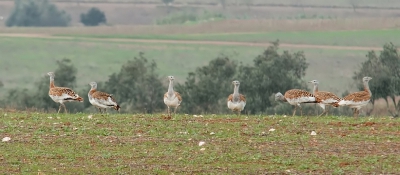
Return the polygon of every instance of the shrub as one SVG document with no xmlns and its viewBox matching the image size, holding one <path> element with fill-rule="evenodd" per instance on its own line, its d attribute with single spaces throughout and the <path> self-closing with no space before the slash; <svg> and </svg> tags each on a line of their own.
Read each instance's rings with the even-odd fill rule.
<svg viewBox="0 0 400 175">
<path fill-rule="evenodd" d="M 9 17 L 6 22 L 6 26 L 64 26 L 68 26 L 71 19 L 69 15 L 65 11 L 56 9 L 57 7 L 46 0 L 15 0 L 15 5 L 13 11 Z"/>
<path fill-rule="evenodd" d="M 82 13 L 80 16 L 80 21 L 86 26 L 97 26 L 101 23 L 106 23 L 106 17 L 104 13 L 102 11 L 95 7 L 91 8 L 86 14 Z"/>
</svg>

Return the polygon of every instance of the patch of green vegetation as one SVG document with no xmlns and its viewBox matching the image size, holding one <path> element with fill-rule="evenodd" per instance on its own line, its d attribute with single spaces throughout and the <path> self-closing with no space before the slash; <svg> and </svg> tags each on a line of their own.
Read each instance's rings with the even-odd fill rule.
<svg viewBox="0 0 400 175">
<path fill-rule="evenodd" d="M 221 13 L 217 13 L 213 12 L 203 11 L 203 13 L 199 14 L 191 12 L 180 12 L 172 13 L 160 19 L 157 19 L 156 22 L 157 25 L 162 25 L 181 24 L 196 24 L 205 22 L 216 21 L 226 19 L 226 17 Z"/>
<path fill-rule="evenodd" d="M 370 30 L 348 31 L 308 31 L 286 32 L 277 32 L 255 33 L 226 33 L 204 34 L 190 34 L 168 35 L 91 35 L 68 35 L 66 36 L 97 38 L 119 38 L 142 39 L 165 40 L 184 40 L 207 41 L 221 41 L 244 42 L 269 42 L 278 39 L 283 43 L 300 44 L 326 45 L 343 46 L 375 46 L 379 47 L 388 42 L 392 42 L 396 45 L 400 45 L 400 41 L 393 39 L 399 37 L 400 37 L 400 30 L 394 29 L 389 30 Z"/>
<path fill-rule="evenodd" d="M 178 114 L 170 119 L 162 114 L 147 115 L 139 114 L 112 114 L 106 115 L 78 113 L 74 114 L 64 114 L 0 111 L 0 117 L 4 124 L 0 126 L 1 138 L 10 137 L 10 142 L 0 142 L 2 150 L 0 154 L 1 172 L 6 174 L 27 173 L 63 174 L 67 173 L 82 174 L 111 174 L 117 172 L 121 174 L 169 174 L 173 173 L 196 174 L 243 174 L 288 173 L 302 174 L 311 172 L 320 174 L 377 173 L 395 173 L 400 171 L 399 162 L 395 147 L 400 141 L 396 134 L 399 130 L 399 121 L 388 117 L 378 118 L 358 118 L 333 116 L 329 117 L 242 116 L 230 115 L 206 115 L 199 117 Z M 317 135 L 310 135 L 311 131 L 315 131 Z M 371 135 L 378 139 L 371 140 Z M 199 147 L 200 142 L 206 143 Z"/>
</svg>

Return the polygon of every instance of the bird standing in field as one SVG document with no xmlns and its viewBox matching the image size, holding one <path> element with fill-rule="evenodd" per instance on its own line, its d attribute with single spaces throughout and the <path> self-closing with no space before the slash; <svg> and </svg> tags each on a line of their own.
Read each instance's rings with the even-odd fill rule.
<svg viewBox="0 0 400 175">
<path fill-rule="evenodd" d="M 174 76 L 168 76 L 169 84 L 168 90 L 164 95 L 164 102 L 167 106 L 168 110 L 168 115 L 171 116 L 171 112 L 170 109 L 171 107 L 174 108 L 174 114 L 176 114 L 176 111 L 177 109 L 180 105 L 182 101 L 182 99 L 181 95 L 177 92 L 174 91 L 173 86 Z"/>
<path fill-rule="evenodd" d="M 341 106 L 348 106 L 353 109 L 353 115 L 354 117 L 358 117 L 359 113 L 359 111 L 362 107 L 367 105 L 369 102 L 372 95 L 371 91 L 370 91 L 368 82 L 373 78 L 370 77 L 365 77 L 362 79 L 364 87 L 364 91 L 362 91 L 351 93 L 344 97 L 343 98 L 338 104 Z"/>
<path fill-rule="evenodd" d="M 323 109 L 323 113 L 322 113 L 318 116 L 322 116 L 324 114 L 328 115 L 328 109 L 325 108 L 327 104 L 328 106 L 330 105 L 336 108 L 337 107 L 339 107 L 339 104 L 338 104 L 341 99 L 333 93 L 325 91 L 318 91 L 318 86 L 319 82 L 317 80 L 313 80 L 308 82 L 311 83 L 314 85 L 313 91 L 313 95 L 316 97 L 318 105 Z"/>
<path fill-rule="evenodd" d="M 75 101 L 83 102 L 85 100 L 81 97 L 71 89 L 66 87 L 58 87 L 54 85 L 54 80 L 55 74 L 52 72 L 48 72 L 48 74 L 50 77 L 50 84 L 49 95 L 53 101 L 57 102 L 55 103 L 60 103 L 58 113 L 60 112 L 62 105 L 64 108 L 64 112 L 67 112 L 66 106 L 65 106 L 64 102 L 68 102 Z"/>
<path fill-rule="evenodd" d="M 301 117 L 302 115 L 302 109 L 300 104 L 303 103 L 315 103 L 317 102 L 317 98 L 312 94 L 307 91 L 299 89 L 292 89 L 285 92 L 285 95 L 279 92 L 275 94 L 275 101 L 280 101 L 287 102 L 290 104 L 295 106 L 294 109 L 292 117 L 293 116 L 294 116 L 296 112 L 296 108 L 299 107 L 301 111 Z"/>
<path fill-rule="evenodd" d="M 102 109 L 104 109 L 104 113 L 106 112 L 107 108 L 112 108 L 119 112 L 120 108 L 120 107 L 116 101 L 113 97 L 112 94 L 104 93 L 106 92 L 97 91 L 97 84 L 96 82 L 92 82 L 88 84 L 92 87 L 91 88 L 88 94 L 89 102 L 94 106 L 99 109 L 100 113 L 102 113 Z"/>
<path fill-rule="evenodd" d="M 244 108 L 246 104 L 246 100 L 245 96 L 239 93 L 239 90 L 240 82 L 235 80 L 231 83 L 234 85 L 234 92 L 228 96 L 227 103 L 228 108 L 232 110 L 233 112 L 237 112 L 239 116 L 241 112 Z"/>
</svg>

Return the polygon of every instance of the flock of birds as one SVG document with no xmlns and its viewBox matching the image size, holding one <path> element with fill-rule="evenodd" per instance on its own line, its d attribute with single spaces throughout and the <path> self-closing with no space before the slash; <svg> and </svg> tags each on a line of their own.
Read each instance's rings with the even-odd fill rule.
<svg viewBox="0 0 400 175">
<path fill-rule="evenodd" d="M 305 90 L 297 89 L 293 89 L 286 91 L 284 95 L 279 92 L 275 94 L 275 100 L 278 101 L 288 102 L 289 104 L 294 105 L 293 116 L 295 115 L 297 107 L 299 107 L 302 115 L 302 109 L 300 104 L 305 103 L 316 103 L 325 111 L 319 115 L 328 114 L 327 106 L 339 107 L 340 106 L 348 106 L 353 109 L 353 115 L 358 116 L 360 109 L 368 104 L 372 95 L 368 83 L 373 78 L 369 77 L 363 77 L 364 91 L 355 92 L 351 93 L 341 99 L 333 93 L 325 91 L 319 91 L 318 86 L 319 82 L 316 80 L 308 81 L 314 85 L 313 94 Z M 53 72 L 49 72 L 50 80 L 50 84 L 49 95 L 53 101 L 60 104 L 58 114 L 63 106 L 64 112 L 68 112 L 64 103 L 67 102 L 74 101 L 83 102 L 84 99 L 81 97 L 71 89 L 66 87 L 58 87 L 54 85 L 54 79 L 55 75 Z M 112 95 L 101 91 L 97 91 L 97 82 L 92 82 L 88 84 L 92 87 L 88 93 L 89 102 L 98 109 L 100 113 L 105 112 L 109 107 L 119 111 L 120 107 Z M 227 103 L 228 108 L 240 115 L 246 104 L 246 97 L 242 94 L 239 93 L 240 82 L 235 80 L 231 83 L 234 85 L 234 92 L 228 96 Z M 164 103 L 166 103 L 168 115 L 171 116 L 171 108 L 174 108 L 174 114 L 175 114 L 182 101 L 181 95 L 173 89 L 174 76 L 168 76 L 169 83 L 168 90 L 164 95 Z"/>
</svg>

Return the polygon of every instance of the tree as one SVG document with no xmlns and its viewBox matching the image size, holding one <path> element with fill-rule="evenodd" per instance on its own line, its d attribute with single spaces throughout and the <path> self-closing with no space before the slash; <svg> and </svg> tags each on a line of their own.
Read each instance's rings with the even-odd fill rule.
<svg viewBox="0 0 400 175">
<path fill-rule="evenodd" d="M 162 0 L 163 3 L 167 6 L 174 2 L 174 0 Z"/>
<path fill-rule="evenodd" d="M 52 4 L 46 0 L 15 0 L 15 5 L 13 11 L 8 19 L 7 18 L 6 25 L 9 26 L 68 26 L 71 19 L 69 15 L 64 11 L 56 9 L 58 8 L 53 4 Z"/>
<path fill-rule="evenodd" d="M 304 53 L 300 51 L 292 54 L 285 50 L 281 55 L 278 52 L 279 41 L 276 41 L 260 55 L 254 59 L 254 65 L 250 66 L 241 64 L 239 67 L 239 71 L 238 80 L 242 80 L 241 87 L 246 90 L 247 103 L 252 105 L 245 106 L 249 113 L 259 113 L 266 112 L 267 108 L 274 107 L 274 102 L 268 97 L 277 92 L 281 92 L 283 93 L 288 90 L 294 88 L 307 89 L 307 83 L 301 79 L 305 76 L 305 72 L 308 66 Z M 277 112 L 273 110 L 269 112 Z"/>
<path fill-rule="evenodd" d="M 184 84 L 178 84 L 176 88 L 178 92 L 182 94 L 183 101 L 181 105 L 181 111 L 189 113 L 203 113 L 207 112 L 214 113 L 218 113 L 224 111 L 228 111 L 227 106 L 227 98 L 229 94 L 233 93 L 233 87 L 232 82 L 237 70 L 237 66 L 236 62 L 231 60 L 225 56 L 220 56 L 213 60 L 206 66 L 201 67 L 196 69 L 195 72 L 190 72 Z"/>
<path fill-rule="evenodd" d="M 163 86 L 162 82 L 160 81 L 159 77 L 156 73 L 157 65 L 154 61 L 149 62 L 144 56 L 144 53 L 140 53 L 139 57 L 135 57 L 134 59 L 129 61 L 123 65 L 119 73 L 115 73 L 110 76 L 108 81 L 104 85 L 103 89 L 107 92 L 112 93 L 120 104 L 122 110 L 132 112 L 140 112 L 149 113 L 158 112 L 165 108 L 162 98 L 167 88 Z"/>
<path fill-rule="evenodd" d="M 106 17 L 104 13 L 99 9 L 95 7 L 91 8 L 85 15 L 83 12 L 80 16 L 80 21 L 86 26 L 97 26 L 101 23 L 106 23 Z"/>
<path fill-rule="evenodd" d="M 394 98 L 400 94 L 400 58 L 398 54 L 397 47 L 390 43 L 383 45 L 383 51 L 381 51 L 379 56 L 373 51 L 368 52 L 366 56 L 368 59 L 361 64 L 361 68 L 355 72 L 353 78 L 356 83 L 358 88 L 361 90 L 364 88 L 361 79 L 365 76 L 369 76 L 373 78 L 369 84 L 372 95 L 371 102 L 374 106 L 375 99 L 384 98 L 388 107 L 388 112 L 393 116 L 398 117 L 400 110 L 400 101 L 396 102 L 396 98 Z M 394 111 L 389 110 L 389 103 L 388 98 L 392 101 L 395 107 Z M 372 112 L 373 108 L 366 113 L 369 114 Z"/>
</svg>

